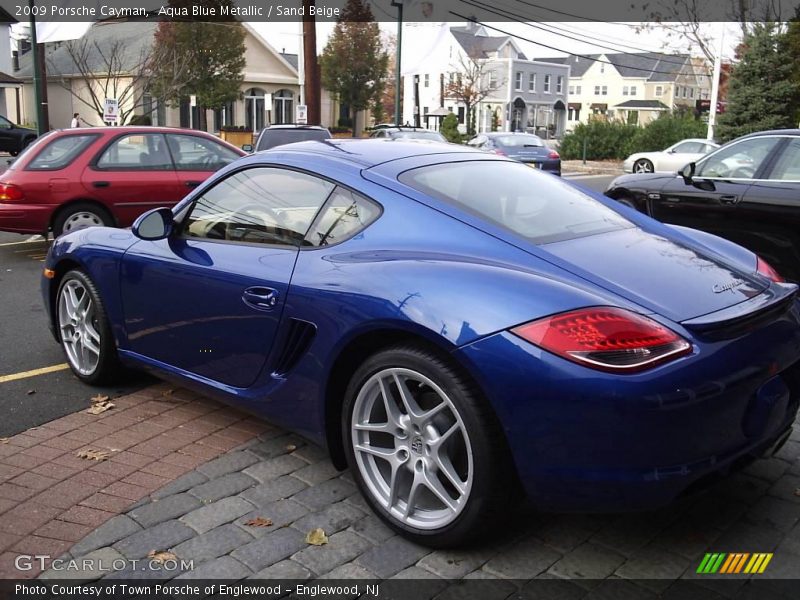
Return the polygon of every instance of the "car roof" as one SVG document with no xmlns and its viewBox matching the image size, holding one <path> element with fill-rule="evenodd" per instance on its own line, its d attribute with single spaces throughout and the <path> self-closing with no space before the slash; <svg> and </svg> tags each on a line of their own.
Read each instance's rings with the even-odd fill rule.
<svg viewBox="0 0 800 600">
<path fill-rule="evenodd" d="M 320 141 L 306 141 L 283 145 L 252 155 L 262 157 L 279 153 L 298 153 L 306 155 L 310 154 L 324 156 L 352 163 L 363 168 L 369 168 L 379 164 L 410 157 L 423 155 L 456 154 L 473 154 L 479 157 L 486 157 L 485 153 L 465 146 L 438 144 L 421 144 L 417 142 L 398 139 L 349 139 L 345 138 Z"/>
<path fill-rule="evenodd" d="M 73 133 L 98 132 L 106 134 L 113 135 L 120 133 L 134 133 L 145 132 L 195 134 L 220 139 L 211 133 L 200 130 L 184 128 L 139 125 L 141 126 L 98 126 L 60 129 L 52 130 L 56 133 L 68 134 Z"/>
<path fill-rule="evenodd" d="M 747 134 L 738 139 L 749 137 L 755 137 L 769 135 L 779 135 L 800 136 L 800 129 L 794 128 L 787 129 L 782 129 L 768 130 Z"/>
<path fill-rule="evenodd" d="M 537 135 L 532 133 L 520 132 L 508 132 L 497 131 L 493 132 L 487 132 L 478 135 L 485 135 L 488 137 L 496 137 L 503 136 L 503 137 L 512 135 L 521 135 L 537 137 L 541 138 Z"/>
<path fill-rule="evenodd" d="M 263 129 L 262 131 L 279 130 L 292 130 L 296 129 L 309 130 L 314 130 L 327 131 L 327 128 L 317 125 L 291 124 L 274 124 L 276 125 L 271 125 Z"/>
</svg>

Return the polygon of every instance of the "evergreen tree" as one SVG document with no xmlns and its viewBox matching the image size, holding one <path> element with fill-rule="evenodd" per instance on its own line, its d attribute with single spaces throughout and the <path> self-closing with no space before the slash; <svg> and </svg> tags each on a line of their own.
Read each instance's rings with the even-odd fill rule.
<svg viewBox="0 0 800 600">
<path fill-rule="evenodd" d="M 388 55 L 383 49 L 379 28 L 368 5 L 361 0 L 348 0 L 341 17 L 337 23 L 320 59 L 322 85 L 338 96 L 340 102 L 348 107 L 352 118 L 356 112 L 366 109 L 380 101 L 388 66 Z"/>
<path fill-rule="evenodd" d="M 800 87 L 793 78 L 794 64 L 788 59 L 787 38 L 777 23 L 755 23 L 743 40 L 740 61 L 734 66 L 730 77 L 726 112 L 720 116 L 717 136 L 720 140 L 725 141 L 756 131 L 794 127 L 794 119 L 800 99 Z"/>
</svg>

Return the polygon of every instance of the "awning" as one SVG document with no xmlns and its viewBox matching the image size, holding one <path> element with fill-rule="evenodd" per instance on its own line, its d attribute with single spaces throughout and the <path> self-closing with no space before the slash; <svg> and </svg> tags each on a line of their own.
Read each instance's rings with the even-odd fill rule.
<svg viewBox="0 0 800 600">
<path fill-rule="evenodd" d="M 619 108 L 631 110 L 668 110 L 668 106 L 657 100 L 629 100 L 614 106 L 614 108 Z"/>
<path fill-rule="evenodd" d="M 580 110 L 582 107 L 582 103 L 568 103 L 568 108 L 571 110 Z"/>
<path fill-rule="evenodd" d="M 607 110 L 608 106 L 607 104 L 601 103 L 595 103 L 591 104 L 590 108 L 594 110 Z"/>
</svg>

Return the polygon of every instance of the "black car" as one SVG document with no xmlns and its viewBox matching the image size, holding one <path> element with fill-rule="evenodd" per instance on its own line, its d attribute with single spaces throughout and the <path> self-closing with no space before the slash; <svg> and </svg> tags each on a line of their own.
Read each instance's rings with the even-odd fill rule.
<svg viewBox="0 0 800 600">
<path fill-rule="evenodd" d="M 422 128 L 402 126 L 395 126 L 377 125 L 370 136 L 371 138 L 400 139 L 406 140 L 410 139 L 425 140 L 435 142 L 447 143 L 447 140 L 441 133 Z"/>
<path fill-rule="evenodd" d="M 783 277 L 800 282 L 800 129 L 756 132 L 732 141 L 697 161 L 686 165 L 681 172 L 669 174 L 631 174 L 616 178 L 605 191 L 606 195 L 664 222 L 703 230 L 745 246 L 773 265 Z"/>
<path fill-rule="evenodd" d="M 7 152 L 15 157 L 37 137 L 37 132 L 31 129 L 19 126 L 13 123 L 6 118 L 0 115 L 0 151 Z"/>
<path fill-rule="evenodd" d="M 554 150 L 547 147 L 542 139 L 536 135 L 516 132 L 489 132 L 480 134 L 466 143 L 471 146 L 486 151 L 509 157 L 539 169 L 561 176 L 561 162 L 560 155 Z"/>
<path fill-rule="evenodd" d="M 255 146 L 255 151 L 266 150 L 277 146 L 304 141 L 320 141 L 332 138 L 332 136 L 329 130 L 325 127 L 310 125 L 282 124 L 280 125 L 272 125 L 261 130 L 258 136 Z"/>
</svg>

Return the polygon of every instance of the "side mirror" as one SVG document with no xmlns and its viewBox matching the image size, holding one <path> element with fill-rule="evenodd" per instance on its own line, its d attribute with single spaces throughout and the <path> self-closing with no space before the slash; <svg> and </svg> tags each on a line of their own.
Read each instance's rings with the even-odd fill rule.
<svg viewBox="0 0 800 600">
<path fill-rule="evenodd" d="M 151 241 L 164 239 L 170 235 L 173 229 L 174 223 L 172 210 L 166 208 L 159 208 L 148 211 L 137 218 L 132 227 L 132 231 L 135 236 L 143 240 L 147 240 Z"/>
<path fill-rule="evenodd" d="M 251 153 L 254 151 L 254 148 L 252 144 L 245 144 L 241 146 L 241 149 L 246 152 Z"/>
<path fill-rule="evenodd" d="M 683 177 L 685 184 L 692 184 L 692 178 L 695 172 L 696 164 L 695 162 L 690 162 L 681 169 L 678 173 Z"/>
</svg>

